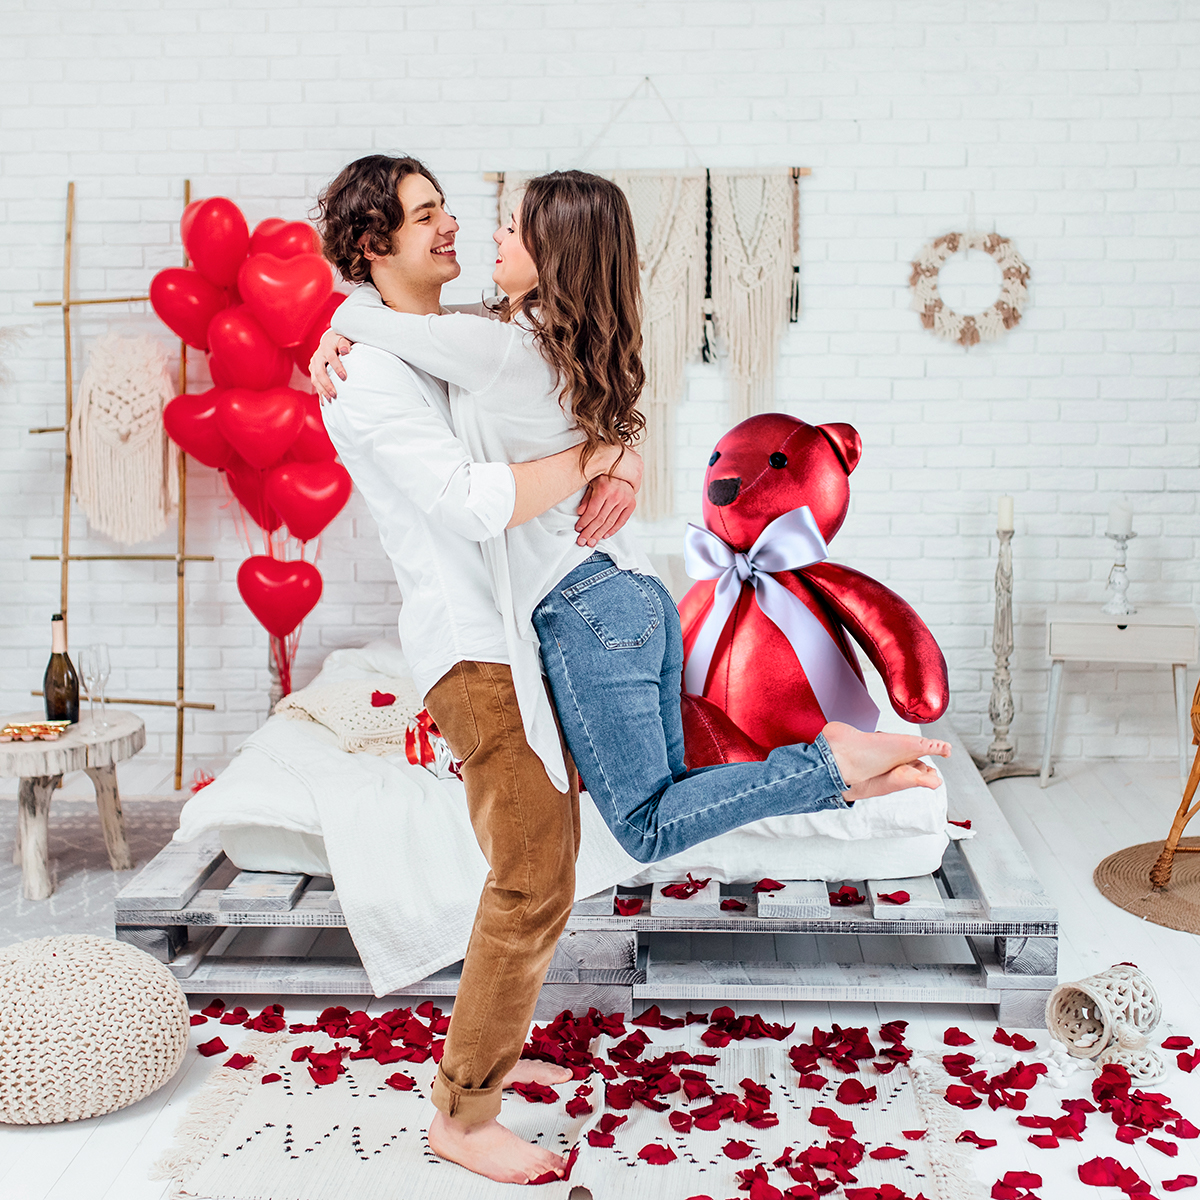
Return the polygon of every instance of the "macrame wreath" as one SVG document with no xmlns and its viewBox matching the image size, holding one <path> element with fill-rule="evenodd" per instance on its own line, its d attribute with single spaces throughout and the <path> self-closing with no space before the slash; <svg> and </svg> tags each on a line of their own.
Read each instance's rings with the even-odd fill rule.
<svg viewBox="0 0 1200 1200">
<path fill-rule="evenodd" d="M 919 314 L 923 326 L 938 336 L 958 343 L 967 348 L 980 342 L 996 340 L 1019 323 L 1028 297 L 1027 283 L 1030 277 L 1030 269 L 1009 240 L 994 233 L 949 233 L 925 245 L 914 263 L 910 283 L 913 293 L 913 307 Z M 938 279 L 941 268 L 950 257 L 959 250 L 983 250 L 996 261 L 1002 272 L 1002 283 L 999 297 L 989 308 L 976 315 L 962 315 L 946 307 L 939 294 Z"/>
</svg>

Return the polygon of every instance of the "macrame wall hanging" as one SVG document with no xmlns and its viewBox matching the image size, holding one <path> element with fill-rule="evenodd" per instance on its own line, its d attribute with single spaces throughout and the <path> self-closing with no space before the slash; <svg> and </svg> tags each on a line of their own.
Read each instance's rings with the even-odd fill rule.
<svg viewBox="0 0 1200 1200">
<path fill-rule="evenodd" d="M 162 409 L 176 392 L 167 369 L 167 355 L 160 343 L 151 337 L 108 334 L 94 343 L 79 387 L 69 432 L 73 464 L 72 489 L 93 530 L 126 545 L 145 541 L 161 533 L 178 504 L 177 451 L 163 429 Z"/>
<path fill-rule="evenodd" d="M 773 172 L 712 170 L 709 174 L 712 202 L 712 300 L 715 325 L 728 350 L 732 388 L 730 423 L 735 423 L 774 407 L 775 364 L 784 327 L 798 318 L 798 181 L 793 171 L 785 168 Z"/>
</svg>

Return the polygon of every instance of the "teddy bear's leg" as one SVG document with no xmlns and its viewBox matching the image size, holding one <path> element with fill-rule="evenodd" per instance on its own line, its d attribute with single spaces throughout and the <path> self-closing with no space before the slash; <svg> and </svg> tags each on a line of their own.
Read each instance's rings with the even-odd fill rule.
<svg viewBox="0 0 1200 1200">
<path fill-rule="evenodd" d="M 703 767 L 733 763 L 765 761 L 771 750 L 756 743 L 738 727 L 726 713 L 710 701 L 700 696 L 684 693 L 681 697 L 681 709 L 684 733 L 686 766 L 692 770 Z"/>
</svg>

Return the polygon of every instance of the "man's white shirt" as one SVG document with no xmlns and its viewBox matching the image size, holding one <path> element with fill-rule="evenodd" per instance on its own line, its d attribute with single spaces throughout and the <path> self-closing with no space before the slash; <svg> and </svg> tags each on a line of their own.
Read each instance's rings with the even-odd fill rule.
<svg viewBox="0 0 1200 1200">
<path fill-rule="evenodd" d="M 479 543 L 502 533 L 512 516 L 516 495 L 515 478 L 506 463 L 474 462 L 453 431 L 446 384 L 385 351 L 360 344 L 343 359 L 348 378 L 338 383 L 336 399 L 321 408 L 327 431 L 378 527 L 381 542 L 390 559 L 403 600 L 398 622 L 401 643 L 422 696 L 459 661 L 511 663 L 503 623 Z"/>
</svg>

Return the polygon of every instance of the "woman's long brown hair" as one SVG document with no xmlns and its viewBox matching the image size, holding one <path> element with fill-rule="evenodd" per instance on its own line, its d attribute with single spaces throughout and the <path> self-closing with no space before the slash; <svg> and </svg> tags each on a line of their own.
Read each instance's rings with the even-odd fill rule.
<svg viewBox="0 0 1200 1200">
<path fill-rule="evenodd" d="M 538 270 L 538 283 L 512 307 L 505 302 L 500 312 L 507 320 L 519 313 L 533 330 L 539 350 L 555 370 L 564 402 L 569 401 L 575 422 L 587 438 L 580 458 L 584 465 L 600 445 L 632 445 L 646 424 L 636 406 L 643 387 L 640 274 L 633 222 L 627 199 L 614 183 L 583 171 L 561 171 L 530 179 L 521 199 L 520 238 Z"/>
</svg>

